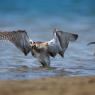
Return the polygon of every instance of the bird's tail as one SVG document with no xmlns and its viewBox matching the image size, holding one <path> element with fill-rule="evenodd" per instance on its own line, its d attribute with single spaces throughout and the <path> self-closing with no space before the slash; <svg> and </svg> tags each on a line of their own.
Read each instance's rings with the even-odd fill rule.
<svg viewBox="0 0 95 95">
<path fill-rule="evenodd" d="M 95 44 L 95 42 L 89 42 L 87 45 Z"/>
</svg>

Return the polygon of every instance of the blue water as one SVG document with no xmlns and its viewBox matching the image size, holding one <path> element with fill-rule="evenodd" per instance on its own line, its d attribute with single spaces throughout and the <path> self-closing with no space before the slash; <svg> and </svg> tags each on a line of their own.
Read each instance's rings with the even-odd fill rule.
<svg viewBox="0 0 95 95">
<path fill-rule="evenodd" d="M 55 68 L 52 70 L 45 70 L 39 67 L 40 65 L 36 60 L 36 59 L 31 56 L 31 54 L 30 53 L 27 57 L 22 54 L 15 46 L 8 42 L 4 41 L 0 41 L 0 79 L 29 79 L 45 77 L 52 76 L 86 76 L 95 75 L 95 58 L 94 54 L 95 50 L 95 45 L 89 46 L 88 48 L 87 43 L 91 41 L 95 41 L 95 0 L 44 0 L 0 0 L 0 30 L 2 31 L 6 31 L 22 29 L 26 30 L 31 39 L 37 41 L 37 40 L 44 41 L 50 40 L 52 37 L 52 32 L 54 28 L 57 28 L 67 32 L 73 32 L 79 34 L 79 39 L 75 42 L 70 44 L 69 47 L 66 52 L 65 55 L 64 59 L 58 56 L 54 59 L 51 58 L 51 67 Z"/>
</svg>

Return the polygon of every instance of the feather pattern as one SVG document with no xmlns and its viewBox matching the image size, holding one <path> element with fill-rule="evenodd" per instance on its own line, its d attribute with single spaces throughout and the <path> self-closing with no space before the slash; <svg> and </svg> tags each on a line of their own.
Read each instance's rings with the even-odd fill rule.
<svg viewBox="0 0 95 95">
<path fill-rule="evenodd" d="M 30 45 L 29 38 L 26 32 L 27 31 L 21 30 L 16 30 L 18 31 L 5 32 L 7 31 L 3 32 L 0 32 L 0 40 L 9 40 L 11 42 L 18 48 L 26 55 L 29 53 L 30 49 Z"/>
<path fill-rule="evenodd" d="M 48 40 L 49 47 L 48 51 L 51 52 L 55 57 L 57 53 L 61 55 L 63 57 L 64 57 L 64 53 L 66 50 L 70 41 L 74 41 L 77 40 L 78 36 L 77 34 L 70 33 L 56 30 L 53 32 L 53 39 L 49 41 Z"/>
</svg>

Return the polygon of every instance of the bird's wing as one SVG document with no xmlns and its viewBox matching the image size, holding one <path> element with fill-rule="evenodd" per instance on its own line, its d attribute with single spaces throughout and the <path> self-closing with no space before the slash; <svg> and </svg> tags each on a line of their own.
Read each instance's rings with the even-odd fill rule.
<svg viewBox="0 0 95 95">
<path fill-rule="evenodd" d="M 56 34 L 59 40 L 60 44 L 60 45 L 64 51 L 68 46 L 69 42 L 70 41 L 76 41 L 78 37 L 78 35 L 76 34 L 66 32 L 60 31 L 55 31 Z"/>
<path fill-rule="evenodd" d="M 51 52 L 54 56 L 58 53 L 63 57 L 64 57 L 64 53 L 68 46 L 69 42 L 69 41 L 73 41 L 77 40 L 78 36 L 79 35 L 71 33 L 60 31 L 54 31 L 53 34 L 53 39 L 52 40 L 48 42 L 49 46 L 49 52 Z"/>
<path fill-rule="evenodd" d="M 95 42 L 89 42 L 87 45 L 95 44 Z"/>
<path fill-rule="evenodd" d="M 18 31 L 5 32 L 7 31 L 4 32 L 0 32 L 0 40 L 9 40 L 11 42 L 18 48 L 26 55 L 29 53 L 30 49 L 29 37 L 28 36 L 26 32 L 27 31 L 21 30 L 16 30 Z"/>
</svg>

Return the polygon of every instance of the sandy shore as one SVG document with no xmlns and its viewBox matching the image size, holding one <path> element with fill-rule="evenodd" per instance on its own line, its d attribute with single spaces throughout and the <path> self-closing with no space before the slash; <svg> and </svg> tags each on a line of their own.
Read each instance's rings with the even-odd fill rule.
<svg viewBox="0 0 95 95">
<path fill-rule="evenodd" d="M 52 78 L 45 78 L 33 80 L 7 80 L 5 81 L 6 80 L 1 80 L 0 83 L 0 95 L 95 95 L 95 77 L 54 77 Z"/>
</svg>

